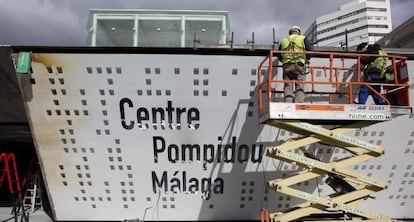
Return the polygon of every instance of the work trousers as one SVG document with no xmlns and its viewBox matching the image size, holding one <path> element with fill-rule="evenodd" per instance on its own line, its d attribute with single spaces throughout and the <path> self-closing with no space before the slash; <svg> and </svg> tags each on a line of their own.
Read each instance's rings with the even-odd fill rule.
<svg viewBox="0 0 414 222">
<path fill-rule="evenodd" d="M 372 96 L 375 103 L 375 104 L 380 105 L 384 105 L 385 101 L 378 95 L 376 94 L 381 92 L 381 86 L 379 85 L 371 85 L 371 89 L 372 88 L 377 92 L 375 92 L 366 86 L 362 84 L 359 90 L 359 99 L 358 103 L 361 104 L 365 104 L 368 97 L 370 95 Z M 366 82 L 375 83 L 379 83 L 381 82 L 379 73 L 369 73 L 364 77 L 364 81 Z"/>
<path fill-rule="evenodd" d="M 303 103 L 305 99 L 305 84 L 298 82 L 294 83 L 285 83 L 284 86 L 284 98 L 285 102 L 290 103 L 294 102 L 297 103 Z M 302 81 L 306 80 L 305 69 L 305 68 L 304 64 L 298 63 L 287 63 L 283 65 L 283 79 L 286 80 L 293 80 Z M 296 86 L 294 91 L 293 86 Z M 293 94 L 295 90 L 295 96 Z"/>
</svg>

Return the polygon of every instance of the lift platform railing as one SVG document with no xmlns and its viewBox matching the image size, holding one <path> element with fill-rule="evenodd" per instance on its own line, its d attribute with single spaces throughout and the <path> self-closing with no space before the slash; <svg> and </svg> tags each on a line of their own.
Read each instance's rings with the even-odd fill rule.
<svg viewBox="0 0 414 222">
<path fill-rule="evenodd" d="M 361 58 L 368 57 L 377 57 L 381 55 L 357 53 L 333 52 L 318 52 L 314 51 L 304 52 L 292 52 L 275 50 L 271 50 L 268 55 L 260 64 L 258 68 L 258 96 L 259 112 L 261 116 L 265 113 L 270 102 L 276 102 L 276 95 L 283 95 L 283 85 L 286 83 L 301 83 L 305 85 L 307 89 L 305 93 L 308 95 L 324 95 L 328 97 L 326 103 L 332 104 L 334 96 L 341 96 L 346 98 L 346 104 L 352 104 L 358 89 L 361 85 L 367 86 L 372 92 L 376 94 L 385 101 L 387 105 L 406 106 L 410 106 L 409 80 L 407 68 L 406 57 L 395 55 L 385 55 L 388 59 L 387 66 L 388 74 L 388 80 L 380 83 L 370 83 L 364 82 L 362 77 L 364 68 L 361 62 Z M 282 63 L 277 61 L 277 54 L 292 53 L 311 55 L 311 61 L 307 66 L 308 75 L 305 81 L 291 80 L 283 80 Z M 347 72 L 355 74 L 352 81 L 347 81 L 339 79 L 339 72 Z M 326 79 L 321 80 L 317 80 L 315 73 L 317 70 L 324 71 Z M 329 91 L 325 91 L 318 89 L 324 85 L 330 85 L 335 88 Z M 322 58 L 324 65 L 314 65 L 313 62 L 317 58 Z M 372 86 L 379 85 L 383 88 L 383 92 L 378 92 Z"/>
</svg>

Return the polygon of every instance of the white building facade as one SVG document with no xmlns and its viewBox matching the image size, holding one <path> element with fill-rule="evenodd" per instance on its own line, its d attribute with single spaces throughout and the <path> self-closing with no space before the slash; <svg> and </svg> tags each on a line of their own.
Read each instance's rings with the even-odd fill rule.
<svg viewBox="0 0 414 222">
<path fill-rule="evenodd" d="M 338 10 L 329 14 L 317 18 L 307 30 L 305 34 L 311 42 L 318 46 L 333 46 L 352 47 L 365 42 L 370 44 L 374 43 L 390 32 L 392 31 L 390 0 L 355 0 L 351 2 L 340 6 Z"/>
</svg>

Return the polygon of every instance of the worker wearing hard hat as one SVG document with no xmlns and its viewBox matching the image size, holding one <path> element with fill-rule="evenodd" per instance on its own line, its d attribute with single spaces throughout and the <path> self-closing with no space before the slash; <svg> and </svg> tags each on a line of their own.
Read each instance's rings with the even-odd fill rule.
<svg viewBox="0 0 414 222">
<path fill-rule="evenodd" d="M 285 52 L 278 54 L 279 61 L 281 61 L 283 65 L 283 80 L 291 80 L 304 81 L 306 78 L 306 73 L 305 64 L 309 62 L 310 58 L 309 54 L 301 53 L 307 51 L 312 51 L 313 47 L 309 40 L 305 36 L 301 35 L 301 31 L 300 27 L 296 26 L 292 26 L 289 30 L 289 36 L 285 37 L 281 42 L 279 46 L 279 50 L 284 51 L 289 51 L 294 53 Z M 284 97 L 285 102 L 303 103 L 305 99 L 305 93 L 304 84 L 299 82 L 295 82 L 295 97 L 293 94 L 293 83 L 286 82 L 284 85 Z"/>
<path fill-rule="evenodd" d="M 388 59 L 386 54 L 377 43 L 372 45 L 368 45 L 366 52 L 368 54 L 375 54 L 380 56 L 375 57 L 371 56 L 369 57 L 365 57 L 361 58 L 361 64 L 365 66 L 363 77 L 364 82 L 373 83 L 383 83 L 384 76 Z M 366 85 L 361 85 L 359 91 L 359 104 L 365 104 L 369 95 L 371 95 L 376 105 L 384 105 L 385 101 L 378 95 L 381 91 L 381 85 L 371 85 L 370 88 Z"/>
</svg>

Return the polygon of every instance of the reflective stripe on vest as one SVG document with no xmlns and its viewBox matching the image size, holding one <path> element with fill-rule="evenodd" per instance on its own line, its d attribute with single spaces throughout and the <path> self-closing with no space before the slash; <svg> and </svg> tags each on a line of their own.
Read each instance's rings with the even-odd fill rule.
<svg viewBox="0 0 414 222">
<path fill-rule="evenodd" d="M 373 62 L 370 63 L 367 69 L 368 70 L 376 70 L 380 72 L 380 74 L 384 73 L 386 67 L 387 61 L 387 53 L 382 50 L 380 50 L 378 51 L 380 56 L 376 58 Z"/>
<path fill-rule="evenodd" d="M 305 44 L 304 42 L 305 36 L 301 35 L 293 34 L 281 40 L 281 50 L 284 51 L 301 52 L 305 51 Z M 306 58 L 307 57 L 303 54 L 291 53 L 283 53 L 282 56 L 282 62 L 283 64 L 288 63 L 296 63 L 300 62 L 304 64 L 305 64 Z"/>
</svg>

